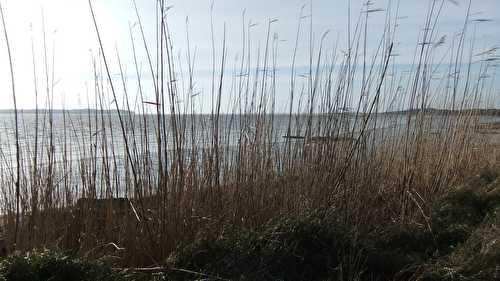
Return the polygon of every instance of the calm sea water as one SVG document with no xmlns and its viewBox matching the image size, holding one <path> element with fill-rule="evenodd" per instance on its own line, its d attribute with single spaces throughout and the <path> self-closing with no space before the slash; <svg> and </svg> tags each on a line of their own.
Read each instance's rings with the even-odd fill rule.
<svg viewBox="0 0 500 281">
<path fill-rule="evenodd" d="M 138 154 L 144 154 L 147 148 L 151 155 L 156 156 L 158 119 L 156 115 L 123 114 L 122 119 L 125 131 L 122 131 L 121 123 L 115 111 L 70 111 L 66 112 L 58 111 L 51 114 L 43 110 L 38 116 L 32 112 L 21 112 L 18 116 L 19 142 L 21 150 L 21 157 L 25 167 L 33 161 L 36 147 L 38 165 L 43 166 L 49 161 L 49 151 L 53 150 L 53 161 L 57 163 L 68 161 L 77 163 L 89 159 L 98 159 L 111 156 L 119 160 L 125 157 L 125 144 L 123 134 L 125 133 L 130 146 L 135 147 Z M 235 148 L 241 138 L 253 139 L 258 134 L 266 134 L 266 141 L 280 147 L 286 140 L 284 136 L 288 135 L 289 115 L 264 116 L 259 122 L 265 122 L 266 132 L 258 132 L 256 127 L 262 127 L 255 116 L 221 115 L 219 119 L 219 145 L 227 149 Z M 162 146 L 174 150 L 174 140 L 178 140 L 173 133 L 175 126 L 181 133 L 181 149 L 191 149 L 194 143 L 198 149 L 210 147 L 214 140 L 214 120 L 208 115 L 197 115 L 193 116 L 180 116 L 174 121 L 168 116 L 159 120 L 167 129 L 161 132 L 162 137 L 166 136 L 167 143 Z M 341 134 L 353 131 L 359 131 L 364 124 L 361 116 L 356 122 L 353 115 L 338 115 L 327 117 L 314 116 L 310 121 L 306 115 L 292 115 L 290 126 L 290 136 L 299 136 L 292 141 L 301 141 L 300 137 L 306 134 L 309 121 L 312 129 L 309 135 L 318 136 Z M 0 166 L 4 173 L 16 165 L 15 134 L 14 115 L 10 112 L 0 113 Z M 403 114 L 384 114 L 371 118 L 366 125 L 368 130 L 382 132 L 386 135 L 398 135 L 407 124 L 408 116 Z M 446 121 L 441 116 L 433 116 L 428 128 L 438 130 Z M 482 116 L 480 122 L 500 122 L 500 117 Z M 343 124 L 335 126 L 336 130 L 327 131 L 328 124 Z"/>
</svg>

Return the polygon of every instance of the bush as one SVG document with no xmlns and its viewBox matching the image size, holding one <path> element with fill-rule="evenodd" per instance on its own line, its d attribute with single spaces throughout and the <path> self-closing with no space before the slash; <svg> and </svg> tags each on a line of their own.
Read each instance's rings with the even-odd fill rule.
<svg viewBox="0 0 500 281">
<path fill-rule="evenodd" d="M 449 194 L 442 203 L 441 207 L 437 208 L 433 215 L 437 234 L 440 245 L 448 245 L 449 249 L 448 254 L 435 262 L 429 264 L 419 280 L 463 280 L 468 281 L 485 280 L 500 280 L 500 244 L 497 239 L 500 235 L 500 181 L 491 172 L 474 178 L 465 185 Z"/>
<path fill-rule="evenodd" d="M 0 280 L 11 281 L 65 281 L 69 280 L 76 281 L 119 281 L 126 279 L 119 274 L 113 272 L 110 268 L 105 266 L 87 263 L 64 255 L 45 250 L 38 251 L 37 250 L 22 254 L 16 254 L 8 257 L 0 262 Z"/>
<path fill-rule="evenodd" d="M 212 239 L 203 237 L 191 244 L 181 248 L 170 259 L 170 263 L 173 267 L 182 268 L 204 273 L 213 276 L 218 276 L 229 279 L 248 280 L 323 280 L 329 276 L 334 276 L 338 274 L 337 270 L 340 264 L 340 258 L 343 252 L 347 250 L 349 244 L 345 232 L 333 229 L 319 218 L 309 217 L 305 219 L 287 220 L 268 223 L 260 232 L 241 230 Z M 177 275 L 171 277 L 180 280 L 189 279 L 194 276 Z"/>
</svg>

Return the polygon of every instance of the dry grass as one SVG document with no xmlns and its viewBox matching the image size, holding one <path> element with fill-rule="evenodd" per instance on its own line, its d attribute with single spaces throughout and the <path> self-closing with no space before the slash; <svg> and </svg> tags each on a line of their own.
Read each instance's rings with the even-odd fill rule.
<svg viewBox="0 0 500 281">
<path fill-rule="evenodd" d="M 178 246 L 193 241 L 200 233 L 216 237 L 229 228 L 255 230 L 273 219 L 286 217 L 297 218 L 317 209 L 328 209 L 335 217 L 332 222 L 348 229 L 355 235 L 363 235 L 392 224 L 427 225 L 430 205 L 452 185 L 497 161 L 477 133 L 479 121 L 471 109 L 481 105 L 483 79 L 467 75 L 472 57 L 465 57 L 469 18 L 464 19 L 463 31 L 443 58 L 454 62 L 440 84 L 431 82 L 437 46 L 430 44 L 418 44 L 410 74 L 399 81 L 395 74 L 387 75 L 394 70 L 397 15 L 388 15 L 387 31 L 381 35 L 379 50 L 372 58 L 365 57 L 359 47 L 349 48 L 345 55 L 321 46 L 311 50 L 311 68 L 305 88 L 299 90 L 296 73 L 291 71 L 290 110 L 285 116 L 287 130 L 282 135 L 275 120 L 284 116 L 275 112 L 276 38 L 268 38 L 260 64 L 241 57 L 241 75 L 233 79 L 238 87 L 231 92 L 231 107 L 221 114 L 226 69 L 225 40 L 222 59 L 215 64 L 213 82 L 211 114 L 197 115 L 192 58 L 181 68 L 188 69 L 186 77 L 178 75 L 180 67 L 171 51 L 170 32 L 164 19 L 164 1 L 160 1 L 157 21 L 159 42 L 152 51 L 143 38 L 144 51 L 149 57 L 150 81 L 138 76 L 139 100 L 135 105 L 127 96 L 128 89 L 119 90 L 108 69 L 108 61 L 100 40 L 101 52 L 95 59 L 95 94 L 99 111 L 88 111 L 84 132 L 75 131 L 70 115 L 64 122 L 64 140 L 53 139 L 53 125 L 40 127 L 43 137 L 26 147 L 17 149 L 24 159 L 16 165 L 2 162 L 0 178 L 5 237 L 19 250 L 42 246 L 71 251 L 87 257 L 105 257 L 124 265 L 161 265 Z M 421 42 L 435 42 L 439 36 L 432 31 L 446 1 L 432 1 Z M 369 23 L 368 17 L 361 16 L 351 34 L 349 46 L 360 46 L 367 42 L 363 30 Z M 439 94 L 445 101 L 443 114 L 428 112 L 432 98 Z M 377 123 L 400 118 L 405 123 L 393 129 L 377 127 Z M 144 34 L 139 17 L 137 29 L 130 29 L 134 53 L 140 48 L 133 35 Z M 157 100 L 144 100 L 142 93 L 151 81 Z M 402 110 L 412 108 L 412 113 L 384 114 L 383 110 Z M 77 135 L 76 153 L 69 147 L 71 134 Z M 125 197 L 131 201 L 96 201 L 90 199 L 107 199 Z M 52 120 L 52 111 L 38 113 L 42 119 Z M 20 167 L 20 177 L 12 176 L 11 167 Z M 126 105 L 122 107 L 116 101 L 122 91 Z M 89 198 L 90 207 L 83 207 L 80 198 Z M 344 109 L 354 105 L 357 111 L 343 114 Z M 158 53 L 158 69 L 152 58 L 153 51 Z M 107 104 L 113 104 L 118 115 L 112 115 Z M 185 89 L 179 85 L 182 78 L 189 86 Z M 482 69 L 488 69 L 490 62 L 484 60 Z M 49 73 L 45 73 L 50 98 Z M 242 54 L 255 56 L 244 47 Z M 356 81 L 362 81 L 360 90 L 355 89 Z M 299 31 L 305 20 L 302 16 L 299 20 Z M 145 106 L 154 107 L 152 116 Z M 94 19 L 96 30 L 99 36 L 99 24 Z M 366 67 L 357 67 L 362 59 Z M 21 193 L 15 190 L 17 179 Z M 272 20 L 267 33 L 272 34 Z M 333 66 L 341 69 L 334 75 Z M 243 46 L 251 43 L 245 37 Z M 236 139 L 233 148 L 227 144 Z M 290 67 L 295 68 L 295 56 Z M 187 106 L 178 103 L 182 98 Z"/>
</svg>

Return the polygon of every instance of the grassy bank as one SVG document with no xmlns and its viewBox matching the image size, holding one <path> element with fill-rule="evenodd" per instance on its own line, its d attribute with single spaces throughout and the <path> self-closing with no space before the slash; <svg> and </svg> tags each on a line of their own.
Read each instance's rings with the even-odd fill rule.
<svg viewBox="0 0 500 281">
<path fill-rule="evenodd" d="M 213 236 L 211 231 L 203 232 L 192 242 L 179 245 L 160 268 L 126 269 L 128 270 L 112 269 L 105 257 L 98 261 L 89 262 L 48 251 L 33 251 L 26 254 L 10 256 L 0 262 L 0 279 L 10 281 L 35 280 L 100 280 L 104 281 L 147 280 L 248 280 L 418 280 L 426 281 L 449 280 L 496 280 L 499 276 L 500 247 L 497 240 L 500 235 L 500 178 L 497 169 L 481 171 L 481 173 L 450 189 L 440 198 L 434 202 L 426 224 L 411 223 L 403 224 L 397 223 L 375 229 L 366 235 L 359 236 L 338 224 L 334 218 L 337 214 L 331 211 L 317 210 L 301 218 L 273 220 L 254 230 L 227 228 L 221 235 Z"/>
<path fill-rule="evenodd" d="M 425 224 L 413 223 L 402 224 L 397 223 L 375 229 L 366 235 L 360 236 L 346 230 L 331 221 L 333 217 L 339 214 L 318 212 L 298 220 L 288 220 L 263 226 L 260 231 L 245 231 L 229 232 L 218 237 L 201 236 L 193 243 L 181 248 L 179 252 L 170 258 L 173 265 L 232 280 L 449 280 L 496 280 L 499 276 L 500 247 L 497 240 L 499 236 L 500 219 L 498 212 L 500 205 L 500 180 L 496 169 L 486 171 L 449 190 L 443 197 L 434 203 Z M 172 279 L 185 280 L 191 279 L 184 276 Z"/>
</svg>

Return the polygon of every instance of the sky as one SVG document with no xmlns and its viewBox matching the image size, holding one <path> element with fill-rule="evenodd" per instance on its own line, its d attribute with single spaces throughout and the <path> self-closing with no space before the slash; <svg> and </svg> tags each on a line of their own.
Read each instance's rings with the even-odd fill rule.
<svg viewBox="0 0 500 281">
<path fill-rule="evenodd" d="M 319 39 L 327 32 L 323 45 L 330 51 L 337 45 L 339 52 L 345 48 L 348 35 L 349 9 L 352 26 L 360 14 L 365 2 L 356 0 L 255 0 L 251 1 L 233 0 L 169 0 L 167 18 L 176 57 L 185 64 L 187 49 L 187 30 L 192 53 L 196 49 L 195 73 L 198 82 L 196 91 L 200 93 L 200 100 L 207 100 L 212 69 L 211 22 L 213 22 L 217 61 L 221 56 L 222 43 L 225 27 L 227 48 L 227 68 L 231 69 L 241 57 L 243 26 L 248 27 L 252 41 L 252 53 L 256 54 L 259 48 L 263 49 L 266 41 L 267 22 L 272 19 L 272 33 L 279 37 L 278 45 L 277 66 L 285 69 L 290 66 L 301 9 L 303 16 L 297 58 L 298 69 L 306 69 L 309 62 L 309 36 L 312 29 L 316 51 Z M 47 89 L 45 64 L 49 65 L 49 85 L 54 94 L 54 108 L 84 108 L 93 103 L 93 58 L 99 49 L 88 0 L 0 0 L 5 15 L 6 27 L 12 54 L 18 107 L 28 109 L 45 106 L 45 97 Z M 152 84 L 147 78 L 147 58 L 143 49 L 133 3 L 128 0 L 92 0 L 93 6 L 111 71 L 116 82 L 119 71 L 117 60 L 118 53 L 126 75 L 128 87 L 135 93 L 137 86 L 131 42 L 130 25 L 136 46 L 140 70 L 146 83 Z M 379 0 L 372 0 L 371 8 L 385 11 L 369 14 L 368 37 L 368 53 L 374 53 L 384 28 L 385 14 L 390 11 L 393 15 L 398 7 L 400 19 L 395 50 L 399 55 L 397 64 L 410 64 L 424 21 L 430 1 L 399 0 L 399 7 L 396 0 Z M 476 50 L 480 51 L 500 44 L 500 0 L 472 0 L 471 10 L 472 18 L 492 20 L 474 26 L 476 33 Z M 451 37 L 462 28 L 468 4 L 466 0 L 446 0 L 439 22 L 437 33 Z M 0 109 L 13 108 L 9 65 L 5 37 L 0 36 Z M 155 0 L 135 0 L 144 27 L 147 43 L 152 50 L 155 40 Z M 284 102 L 289 79 L 284 71 L 277 83 Z M 35 81 L 33 73 L 36 73 L 36 82 L 39 99 L 35 100 Z M 151 99 L 152 91 L 145 92 Z"/>
</svg>

